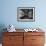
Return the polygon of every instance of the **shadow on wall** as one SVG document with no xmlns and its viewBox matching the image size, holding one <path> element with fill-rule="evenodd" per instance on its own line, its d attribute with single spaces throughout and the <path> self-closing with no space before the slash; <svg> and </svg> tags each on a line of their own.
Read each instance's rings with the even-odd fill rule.
<svg viewBox="0 0 46 46">
<path fill-rule="evenodd" d="M 0 43 L 2 43 L 2 38 L 3 34 L 1 34 L 7 30 L 5 29 L 4 31 L 4 28 L 6 28 L 4 24 L 0 24 Z"/>
</svg>

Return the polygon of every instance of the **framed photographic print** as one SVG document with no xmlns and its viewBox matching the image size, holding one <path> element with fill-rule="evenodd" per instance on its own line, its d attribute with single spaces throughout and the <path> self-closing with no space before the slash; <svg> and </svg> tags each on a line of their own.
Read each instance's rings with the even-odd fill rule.
<svg viewBox="0 0 46 46">
<path fill-rule="evenodd" d="M 34 22 L 35 20 L 35 7 L 18 7 L 17 10 L 17 19 L 18 21 L 27 22 Z"/>
</svg>

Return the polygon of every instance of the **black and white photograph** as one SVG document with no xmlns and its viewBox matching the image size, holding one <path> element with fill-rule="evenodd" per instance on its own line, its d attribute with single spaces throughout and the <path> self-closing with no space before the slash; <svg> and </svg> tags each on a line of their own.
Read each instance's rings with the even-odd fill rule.
<svg viewBox="0 0 46 46">
<path fill-rule="evenodd" d="M 35 7 L 18 7 L 17 10 L 17 20 L 20 21 L 29 22 L 27 21 L 31 22 L 35 21 Z"/>
</svg>

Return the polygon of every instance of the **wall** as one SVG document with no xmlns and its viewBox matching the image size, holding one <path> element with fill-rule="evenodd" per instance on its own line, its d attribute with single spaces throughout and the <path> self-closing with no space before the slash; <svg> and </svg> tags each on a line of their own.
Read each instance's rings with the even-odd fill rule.
<svg viewBox="0 0 46 46">
<path fill-rule="evenodd" d="M 0 7 L 1 5 L 0 9 L 1 7 L 0 12 L 1 10 L 0 19 L 0 25 L 3 25 L 3 27 L 6 26 L 10 25 L 8 24 L 12 24 L 17 28 L 23 28 L 21 29 L 26 28 L 30 28 L 28 27 L 32 28 L 36 28 L 39 27 L 46 28 L 46 20 L 45 22 L 46 18 L 46 7 L 45 3 L 46 5 L 46 0 L 19 0 L 21 1 L 17 0 L 0 0 L 0 5 L 1 3 Z M 18 22 L 17 19 L 17 7 L 35 7 L 35 22 Z"/>
<path fill-rule="evenodd" d="M 46 33 L 46 7 L 45 3 L 46 5 L 46 0 L 0 0 L 0 31 L 2 31 L 2 29 L 6 27 L 10 24 L 12 24 L 17 28 L 23 29 L 24 28 L 35 28 L 39 27 L 42 28 Z M 17 7 L 35 7 L 35 22 L 18 22 L 17 19 Z"/>
</svg>

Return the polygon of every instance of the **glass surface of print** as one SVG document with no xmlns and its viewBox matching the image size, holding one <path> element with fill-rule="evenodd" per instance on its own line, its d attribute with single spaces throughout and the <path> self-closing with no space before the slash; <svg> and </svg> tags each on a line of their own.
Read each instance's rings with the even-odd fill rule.
<svg viewBox="0 0 46 46">
<path fill-rule="evenodd" d="M 22 21 L 29 22 L 27 21 L 31 22 L 35 21 L 35 8 L 33 7 L 18 7 L 17 12 L 17 19 L 18 21 Z"/>
</svg>

